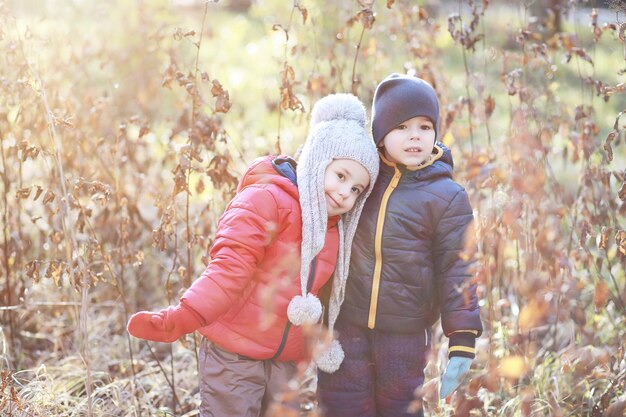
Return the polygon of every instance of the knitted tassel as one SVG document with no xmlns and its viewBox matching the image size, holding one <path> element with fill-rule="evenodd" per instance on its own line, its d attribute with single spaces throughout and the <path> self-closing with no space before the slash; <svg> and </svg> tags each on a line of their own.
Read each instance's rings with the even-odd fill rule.
<svg viewBox="0 0 626 417">
<path fill-rule="evenodd" d="M 317 357 L 315 361 L 319 369 L 327 373 L 332 373 L 339 369 L 340 366 L 344 359 L 345 355 L 340 343 L 338 340 L 333 340 L 328 348 Z"/>
<path fill-rule="evenodd" d="M 304 296 L 298 295 L 293 298 L 289 303 L 287 312 L 290 322 L 298 326 L 305 324 L 314 324 L 320 321 L 322 311 L 322 306 L 320 300 L 314 295 L 309 293 Z"/>
</svg>

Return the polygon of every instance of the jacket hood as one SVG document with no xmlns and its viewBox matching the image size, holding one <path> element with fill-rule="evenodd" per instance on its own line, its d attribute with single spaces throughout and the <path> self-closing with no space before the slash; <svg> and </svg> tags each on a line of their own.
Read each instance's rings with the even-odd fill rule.
<svg viewBox="0 0 626 417">
<path fill-rule="evenodd" d="M 287 156 L 266 156 L 258 158 L 252 162 L 244 174 L 239 183 L 237 190 L 238 193 L 248 186 L 262 184 L 273 184 L 278 186 L 295 199 L 299 198 L 295 172 L 296 162 L 291 158 Z"/>
<path fill-rule="evenodd" d="M 272 164 L 274 168 L 277 172 L 283 176 L 288 178 L 293 184 L 297 186 L 297 165 L 296 161 L 289 157 L 278 157 L 272 160 Z"/>
<path fill-rule="evenodd" d="M 270 156 L 272 155 L 259 158 L 252 162 L 244 174 L 239 183 L 237 190 L 238 193 L 248 186 L 257 184 L 274 184 L 278 186 L 294 199 L 299 200 L 299 192 L 297 184 L 297 177 L 296 170 L 297 164 L 295 160 L 288 156 L 283 155 L 279 156 Z M 328 218 L 327 229 L 334 227 L 340 220 L 342 216 L 339 215 Z"/>
<path fill-rule="evenodd" d="M 405 177 L 422 181 L 435 179 L 439 177 L 445 177 L 452 178 L 453 167 L 454 163 L 450 149 L 440 142 L 436 142 L 433 151 L 433 158 L 431 162 L 422 167 L 412 170 L 403 165 L 387 161 L 381 154 L 381 172 L 387 172 L 393 174 L 395 165 L 402 171 Z"/>
</svg>

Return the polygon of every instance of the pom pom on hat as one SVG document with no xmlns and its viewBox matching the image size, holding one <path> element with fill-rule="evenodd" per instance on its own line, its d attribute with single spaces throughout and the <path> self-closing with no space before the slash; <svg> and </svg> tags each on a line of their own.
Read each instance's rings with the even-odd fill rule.
<svg viewBox="0 0 626 417">
<path fill-rule="evenodd" d="M 360 126 L 364 128 L 366 123 L 366 111 L 364 106 L 361 101 L 353 95 L 349 94 L 333 94 L 325 97 L 317 101 L 312 110 L 311 121 L 312 126 L 321 122 L 338 121 L 354 121 Z"/>
<path fill-rule="evenodd" d="M 323 371 L 327 373 L 332 373 L 339 369 L 340 366 L 344 359 L 345 355 L 342 347 L 339 341 L 335 339 L 331 343 L 326 350 L 321 353 L 315 360 L 318 368 Z"/>
<path fill-rule="evenodd" d="M 298 326 L 304 324 L 313 324 L 318 322 L 321 317 L 322 311 L 322 306 L 320 301 L 314 294 L 309 293 L 304 296 L 298 295 L 293 298 L 288 305 L 287 314 L 290 322 Z"/>
</svg>

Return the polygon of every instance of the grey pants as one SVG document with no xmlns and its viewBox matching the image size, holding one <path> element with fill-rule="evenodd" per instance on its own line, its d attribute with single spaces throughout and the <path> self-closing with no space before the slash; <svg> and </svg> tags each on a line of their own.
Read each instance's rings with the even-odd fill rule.
<svg viewBox="0 0 626 417">
<path fill-rule="evenodd" d="M 253 360 L 225 350 L 203 338 L 200 349 L 200 380 L 199 385 L 201 398 L 200 417 L 258 417 L 265 416 L 268 409 L 280 393 L 287 389 L 287 383 L 294 375 L 296 371 L 296 366 L 294 362 L 281 362 L 273 360 Z"/>
</svg>

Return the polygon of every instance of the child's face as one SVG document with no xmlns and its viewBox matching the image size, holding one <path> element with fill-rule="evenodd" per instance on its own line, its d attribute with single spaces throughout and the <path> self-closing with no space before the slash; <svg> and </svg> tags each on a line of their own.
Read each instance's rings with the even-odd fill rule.
<svg viewBox="0 0 626 417">
<path fill-rule="evenodd" d="M 329 217 L 340 215 L 347 212 L 352 209 L 359 195 L 366 190 L 370 182 L 370 178 L 367 170 L 358 162 L 348 159 L 335 159 L 326 168 L 324 180 L 324 188 L 328 213 Z"/>
<path fill-rule="evenodd" d="M 415 169 L 426 160 L 431 154 L 434 146 L 436 133 L 433 124 L 428 118 L 422 116 L 418 116 L 407 120 L 397 126 L 385 136 L 382 142 L 385 158 L 392 162 L 405 165 L 411 169 Z"/>
</svg>

